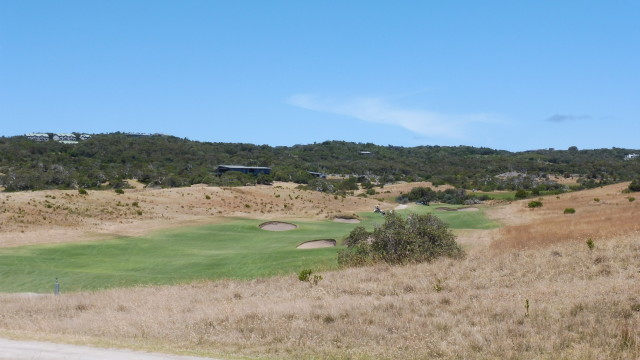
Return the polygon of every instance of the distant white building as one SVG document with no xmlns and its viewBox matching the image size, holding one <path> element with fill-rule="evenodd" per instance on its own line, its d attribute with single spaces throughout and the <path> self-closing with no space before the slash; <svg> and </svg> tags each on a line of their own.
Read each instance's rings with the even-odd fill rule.
<svg viewBox="0 0 640 360">
<path fill-rule="evenodd" d="M 64 133 L 57 133 L 53 135 L 53 140 L 56 141 L 62 142 L 63 141 L 70 141 L 77 142 L 77 139 L 75 135 L 74 134 Z"/>
<path fill-rule="evenodd" d="M 83 141 L 87 140 L 91 138 L 91 135 L 87 134 L 81 134 L 79 137 L 80 140 Z"/>
<path fill-rule="evenodd" d="M 49 135 L 46 133 L 30 133 L 24 135 L 29 139 L 33 141 L 41 141 L 39 142 L 49 141 Z"/>
<path fill-rule="evenodd" d="M 640 154 L 627 154 L 624 159 L 626 160 L 630 160 L 640 157 Z"/>
</svg>

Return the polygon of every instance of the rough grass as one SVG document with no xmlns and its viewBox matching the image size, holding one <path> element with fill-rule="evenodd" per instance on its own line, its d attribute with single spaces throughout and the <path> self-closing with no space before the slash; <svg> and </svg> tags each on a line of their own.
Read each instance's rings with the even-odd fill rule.
<svg viewBox="0 0 640 360">
<path fill-rule="evenodd" d="M 500 229 L 500 239 L 491 245 L 496 248 L 522 249 L 526 248 L 544 246 L 562 241 L 584 241 L 589 238 L 596 240 L 601 239 L 606 239 L 640 230 L 640 204 L 628 201 L 627 195 L 621 192 L 628 183 L 588 191 L 584 191 L 554 196 L 547 196 L 543 198 L 544 206 L 536 209 L 526 209 L 527 200 L 516 202 L 509 206 L 509 210 L 517 217 L 530 219 L 524 223 L 516 224 Z M 575 208 L 575 214 L 568 216 L 564 216 L 565 208 Z M 596 197 L 601 201 L 593 201 Z"/>
<path fill-rule="evenodd" d="M 324 278 L 316 287 L 299 281 L 295 275 L 250 281 L 199 282 L 190 285 L 108 290 L 99 292 L 27 297 L 19 295 L 0 295 L 0 328 L 8 335 L 94 344 L 233 357 L 238 356 L 285 359 L 464 359 L 636 359 L 640 357 L 640 233 L 599 243 L 593 251 L 580 242 L 565 242 L 541 249 L 501 252 L 475 251 L 462 261 L 443 259 L 427 264 L 391 267 L 386 265 L 321 273 Z M 530 303 L 527 317 L 526 300 Z"/>
</svg>

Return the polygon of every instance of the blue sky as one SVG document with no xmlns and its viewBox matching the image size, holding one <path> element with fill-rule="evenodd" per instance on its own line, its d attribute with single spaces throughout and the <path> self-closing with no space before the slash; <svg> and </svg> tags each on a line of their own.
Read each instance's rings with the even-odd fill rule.
<svg viewBox="0 0 640 360">
<path fill-rule="evenodd" d="M 64 1 L 1 0 L 0 5 L 0 135 L 11 136 L 35 131 L 104 133 L 118 131 L 164 133 L 201 141 L 289 145 L 335 140 L 405 146 L 432 145 L 473 145 L 514 151 L 548 148 L 640 148 L 640 1 L 336 1 L 194 1 Z"/>
</svg>

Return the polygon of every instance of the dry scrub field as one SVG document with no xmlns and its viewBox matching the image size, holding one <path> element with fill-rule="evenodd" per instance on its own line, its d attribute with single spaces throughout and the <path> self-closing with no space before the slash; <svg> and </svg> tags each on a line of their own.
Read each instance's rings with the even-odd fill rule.
<svg viewBox="0 0 640 360">
<path fill-rule="evenodd" d="M 246 281 L 202 282 L 179 286 L 145 287 L 59 295 L 0 294 L 0 332 L 1 336 L 234 358 L 325 359 L 640 359 L 640 200 L 631 202 L 621 191 L 627 184 L 542 198 L 543 208 L 529 209 L 525 200 L 486 209 L 488 215 L 505 226 L 500 229 L 465 231 L 460 235 L 469 255 L 463 260 L 442 259 L 429 264 L 391 267 L 384 265 L 322 273 L 323 279 L 315 287 L 292 276 Z M 128 190 L 126 194 L 90 192 L 91 203 L 72 192 L 44 192 L 0 195 L 4 211 L 0 221 L 0 243 L 6 246 L 40 242 L 39 235 L 51 229 L 67 234 L 44 241 L 78 240 L 93 236 L 217 220 L 222 215 L 247 216 L 271 219 L 324 217 L 371 210 L 378 200 L 348 197 L 344 199 L 294 189 L 281 184 L 273 187 L 226 189 L 204 187 L 166 190 Z M 60 206 L 57 210 L 41 205 L 47 200 Z M 592 238 L 596 247 L 590 249 L 584 241 Z M 567 207 L 575 208 L 575 214 L 562 214 Z M 64 210 L 64 206 L 78 208 L 79 212 Z M 395 205 L 383 202 L 383 208 L 391 209 Z"/>
</svg>

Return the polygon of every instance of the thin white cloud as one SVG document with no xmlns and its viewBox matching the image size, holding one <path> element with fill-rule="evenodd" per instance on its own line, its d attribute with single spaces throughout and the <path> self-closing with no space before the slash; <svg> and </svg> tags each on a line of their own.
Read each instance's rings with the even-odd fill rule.
<svg viewBox="0 0 640 360">
<path fill-rule="evenodd" d="M 369 122 L 399 126 L 415 133 L 428 137 L 463 138 L 465 125 L 474 122 L 486 122 L 492 119 L 487 114 L 462 115 L 445 114 L 421 109 L 410 109 L 397 107 L 379 98 L 362 98 L 345 101 L 339 101 L 324 99 L 309 94 L 296 94 L 287 98 L 287 103 L 304 109 L 347 116 Z"/>
<path fill-rule="evenodd" d="M 589 120 L 593 118 L 591 116 L 583 115 L 570 115 L 556 114 L 544 120 L 546 121 L 559 123 L 563 122 L 577 120 Z"/>
</svg>

